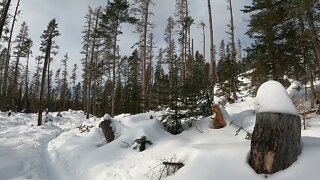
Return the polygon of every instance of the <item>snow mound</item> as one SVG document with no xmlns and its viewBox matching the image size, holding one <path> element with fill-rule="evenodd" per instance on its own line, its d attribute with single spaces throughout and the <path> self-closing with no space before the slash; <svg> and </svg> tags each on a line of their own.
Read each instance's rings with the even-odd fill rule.
<svg viewBox="0 0 320 180">
<path fill-rule="evenodd" d="M 257 94 L 256 99 L 254 103 L 256 113 L 269 112 L 282 113 L 287 114 L 298 115 L 298 112 L 295 106 L 287 93 L 286 89 L 278 82 L 276 81 L 270 81 L 263 83 L 259 88 Z"/>
</svg>

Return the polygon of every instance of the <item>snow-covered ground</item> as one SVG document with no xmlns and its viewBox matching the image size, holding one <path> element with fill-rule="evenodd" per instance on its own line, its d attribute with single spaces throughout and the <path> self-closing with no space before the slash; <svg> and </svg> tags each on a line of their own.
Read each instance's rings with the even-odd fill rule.
<svg viewBox="0 0 320 180">
<path fill-rule="evenodd" d="M 7 113 L 0 113 L 0 180 L 14 179 L 57 180 L 77 179 L 82 180 L 130 180 L 159 179 L 163 166 L 161 165 L 163 161 L 181 162 L 185 165 L 173 175 L 165 178 L 171 180 L 225 180 L 236 179 L 240 180 L 257 179 L 265 179 L 266 175 L 257 175 L 248 164 L 247 160 L 250 147 L 250 141 L 245 139 L 246 133 L 242 129 L 236 137 L 235 135 L 240 125 L 249 132 L 253 131 L 255 121 L 254 98 L 245 96 L 244 101 L 226 106 L 226 112 L 230 114 L 227 127 L 217 130 L 210 128 L 212 121 L 210 117 L 194 122 L 193 127 L 178 135 L 172 135 L 165 131 L 159 120 L 163 112 L 151 112 L 132 116 L 128 115 L 118 115 L 113 121 L 113 125 L 116 129 L 116 139 L 110 143 L 106 144 L 102 131 L 97 127 L 102 119 L 94 118 L 86 120 L 82 111 L 74 111 L 62 112 L 62 117 L 56 117 L 56 113 L 50 114 L 52 121 L 40 127 L 36 126 L 36 115 L 18 113 L 8 117 Z M 303 150 L 297 161 L 288 169 L 272 175 L 267 175 L 268 179 L 277 180 L 298 180 L 303 179 L 318 180 L 320 176 L 318 165 L 320 161 L 320 117 L 312 113 L 309 117 L 307 130 L 302 130 L 302 138 Z M 139 152 L 133 148 L 134 140 L 142 136 L 146 136 L 153 144 L 147 146 L 145 151 Z M 82 132 L 78 129 L 79 125 L 85 125 L 90 130 Z M 232 125 L 228 124 L 233 121 Z"/>
</svg>

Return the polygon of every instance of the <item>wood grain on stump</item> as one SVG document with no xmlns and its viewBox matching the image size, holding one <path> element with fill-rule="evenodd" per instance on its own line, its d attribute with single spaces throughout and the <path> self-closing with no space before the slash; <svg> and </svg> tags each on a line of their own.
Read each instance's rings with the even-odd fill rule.
<svg viewBox="0 0 320 180">
<path fill-rule="evenodd" d="M 215 105 L 212 107 L 212 111 L 216 114 L 215 117 L 213 121 L 213 128 L 216 129 L 220 129 L 226 126 L 226 123 L 220 109 L 219 105 Z"/>
<path fill-rule="evenodd" d="M 114 139 L 115 138 L 113 130 L 111 126 L 111 120 L 106 120 L 102 121 L 99 125 L 99 126 L 102 130 L 104 134 L 105 138 L 107 142 L 108 143 L 112 142 Z"/>
<path fill-rule="evenodd" d="M 260 174 L 272 174 L 278 171 L 283 170 L 289 167 L 292 163 L 296 161 L 301 152 L 301 121 L 299 116 L 287 114 L 265 112 L 263 113 L 258 113 L 256 116 L 256 122 L 254 130 L 252 137 L 250 155 L 249 159 L 249 163 L 256 172 Z"/>
</svg>

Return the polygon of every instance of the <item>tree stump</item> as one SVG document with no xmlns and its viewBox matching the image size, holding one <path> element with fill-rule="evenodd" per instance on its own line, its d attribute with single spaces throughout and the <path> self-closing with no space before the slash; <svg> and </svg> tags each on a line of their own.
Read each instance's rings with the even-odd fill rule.
<svg viewBox="0 0 320 180">
<path fill-rule="evenodd" d="M 256 118 L 256 122 L 252 137 L 250 155 L 249 159 L 249 163 L 256 172 L 260 174 L 272 174 L 278 171 L 283 170 L 289 167 L 292 163 L 296 161 L 301 152 L 301 122 L 300 117 L 295 115 L 278 113 L 266 112 L 257 113 Z"/>
<path fill-rule="evenodd" d="M 113 130 L 111 126 L 111 120 L 109 119 L 107 120 L 105 120 L 100 123 L 99 126 L 102 130 L 104 134 L 105 138 L 107 142 L 108 143 L 112 142 L 114 140 L 115 136 Z"/>
<path fill-rule="evenodd" d="M 212 107 L 212 111 L 216 114 L 215 117 L 213 121 L 213 128 L 216 129 L 220 129 L 226 126 L 226 123 L 220 109 L 219 105 L 215 105 Z"/>
</svg>

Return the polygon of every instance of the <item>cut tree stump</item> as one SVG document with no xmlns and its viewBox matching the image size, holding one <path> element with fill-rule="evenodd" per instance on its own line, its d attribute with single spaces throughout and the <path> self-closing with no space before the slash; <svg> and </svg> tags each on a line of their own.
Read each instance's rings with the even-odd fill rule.
<svg viewBox="0 0 320 180">
<path fill-rule="evenodd" d="M 212 111 L 216 114 L 214 119 L 213 122 L 213 129 L 220 129 L 226 126 L 226 123 L 220 109 L 219 105 L 215 104 L 217 105 L 215 105 L 212 107 Z"/>
<path fill-rule="evenodd" d="M 114 140 L 115 136 L 113 130 L 111 126 L 111 120 L 109 119 L 107 120 L 105 120 L 100 123 L 99 126 L 102 130 L 104 134 L 105 138 L 107 142 L 108 143 L 112 142 Z"/>
<path fill-rule="evenodd" d="M 292 163 L 296 161 L 301 152 L 301 121 L 299 116 L 289 114 L 285 114 L 268 112 L 261 113 L 257 113 L 256 118 L 256 122 L 252 137 L 250 155 L 249 159 L 249 163 L 256 172 L 260 174 L 272 174 L 278 171 L 283 170 L 289 167 Z"/>
</svg>

